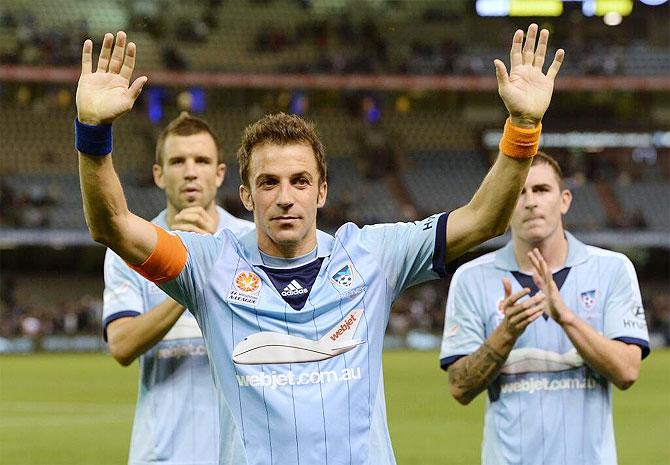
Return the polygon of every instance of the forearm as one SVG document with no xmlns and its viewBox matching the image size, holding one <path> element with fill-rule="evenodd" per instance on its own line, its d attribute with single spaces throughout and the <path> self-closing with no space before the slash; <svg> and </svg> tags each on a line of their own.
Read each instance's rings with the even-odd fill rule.
<svg viewBox="0 0 670 465">
<path fill-rule="evenodd" d="M 531 164 L 531 159 L 518 159 L 499 154 L 496 161 L 471 200 L 467 205 L 455 210 L 449 215 L 447 227 L 447 261 L 454 259 L 474 247 L 493 237 L 503 234 L 507 228 L 513 211 L 526 178 Z"/>
<path fill-rule="evenodd" d="M 150 223 L 132 214 L 128 209 L 122 187 L 117 174 L 114 169 L 111 156 L 89 156 L 79 152 L 79 170 L 85 219 L 91 235 L 94 240 L 110 247 L 124 259 L 135 264 L 143 262 L 153 251 L 156 241 L 156 235 Z"/>
<path fill-rule="evenodd" d="M 482 229 L 492 236 L 503 234 L 507 229 L 511 216 L 529 172 L 532 158 L 513 158 L 500 153 L 494 164 L 468 205 L 478 219 L 478 223 Z"/>
<path fill-rule="evenodd" d="M 111 156 L 89 156 L 79 152 L 79 171 L 85 219 L 90 232 L 94 240 L 109 245 L 113 238 L 119 235 L 129 213 L 125 197 L 118 177 L 113 167 Z"/>
<path fill-rule="evenodd" d="M 450 390 L 455 399 L 464 406 L 468 404 L 487 387 L 500 371 L 514 345 L 516 338 L 506 332 L 500 324 L 479 349 L 473 353 L 460 359 L 448 368 Z"/>
<path fill-rule="evenodd" d="M 621 389 L 627 389 L 635 382 L 639 374 L 641 355 L 639 347 L 610 339 L 600 334 L 593 328 L 569 310 L 565 318 L 559 323 L 587 365 Z"/>
<path fill-rule="evenodd" d="M 131 318 L 126 318 L 110 323 L 107 329 L 109 347 L 115 359 L 125 366 L 130 364 L 136 358 L 148 350 L 161 340 L 167 334 L 184 312 L 185 307 L 169 298 L 144 314 Z"/>
</svg>

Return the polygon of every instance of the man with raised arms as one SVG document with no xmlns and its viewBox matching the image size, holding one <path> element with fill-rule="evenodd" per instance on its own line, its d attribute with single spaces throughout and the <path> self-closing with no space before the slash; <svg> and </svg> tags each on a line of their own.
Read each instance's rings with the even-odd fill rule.
<svg viewBox="0 0 670 465">
<path fill-rule="evenodd" d="M 524 31 L 517 30 L 512 41 L 510 74 L 500 60 L 494 61 L 500 94 L 510 114 L 500 146 L 501 153 L 469 204 L 448 213 L 438 213 L 422 221 L 360 227 L 345 223 L 333 237 L 316 229 L 316 216 L 327 197 L 327 174 L 324 149 L 312 125 L 298 117 L 281 114 L 267 116 L 246 128 L 238 154 L 242 183 L 239 194 L 246 208 L 253 213 L 257 232 L 237 238 L 226 230 L 217 237 L 181 232 L 169 233 L 129 212 L 111 158 L 111 122 L 131 109 L 147 78 L 142 76 L 130 83 L 137 50 L 123 32 L 105 35 L 96 71 L 92 71 L 92 41 L 84 42 L 81 74 L 77 94 L 76 138 L 86 219 L 93 239 L 109 246 L 135 269 L 193 312 L 205 338 L 215 379 L 231 412 L 250 464 L 325 464 L 386 465 L 395 463 L 387 429 L 381 365 L 383 338 L 392 302 L 406 287 L 447 274 L 447 263 L 479 243 L 504 232 L 537 148 L 542 118 L 550 102 L 554 80 L 564 56 L 560 49 L 546 74 L 542 71 L 549 33 L 531 24 L 524 44 Z"/>
<path fill-rule="evenodd" d="M 624 255 L 585 245 L 563 229 L 562 216 L 568 211 L 572 198 L 570 191 L 564 188 L 561 169 L 554 159 L 540 152 L 535 157 L 511 221 L 512 239 L 505 247 L 459 267 L 450 284 L 440 365 L 448 371 L 451 394 L 462 404 L 467 404 L 485 390 L 489 391 L 481 458 L 484 465 L 563 465 L 567 464 L 616 465 L 616 456 L 612 418 L 612 383 L 622 390 L 630 387 L 638 377 L 641 359 L 649 353 L 649 342 L 639 288 L 633 265 Z"/>
</svg>

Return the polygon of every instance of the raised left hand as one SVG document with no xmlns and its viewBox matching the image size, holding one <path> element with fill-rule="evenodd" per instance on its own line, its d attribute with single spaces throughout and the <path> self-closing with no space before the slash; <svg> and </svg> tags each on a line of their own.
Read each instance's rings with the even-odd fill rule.
<svg viewBox="0 0 670 465">
<path fill-rule="evenodd" d="M 494 61 L 498 83 L 498 91 L 510 115 L 513 124 L 526 127 L 534 127 L 540 122 L 549 105 L 553 91 L 555 78 L 559 71 L 564 57 L 564 49 L 557 49 L 554 60 L 545 75 L 542 70 L 545 58 L 549 33 L 545 28 L 539 33 L 539 41 L 535 47 L 538 28 L 537 24 L 531 24 L 528 29 L 527 36 L 524 44 L 524 35 L 522 30 L 517 30 L 514 35 L 510 53 L 510 71 L 508 76 L 505 64 L 499 59 Z"/>
</svg>

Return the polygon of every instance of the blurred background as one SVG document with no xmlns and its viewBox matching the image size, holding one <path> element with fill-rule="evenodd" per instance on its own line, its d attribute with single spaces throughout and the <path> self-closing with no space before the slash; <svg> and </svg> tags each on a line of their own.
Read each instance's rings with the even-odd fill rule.
<svg viewBox="0 0 670 465">
<path fill-rule="evenodd" d="M 551 31 L 550 57 L 558 44 L 568 51 L 554 99 L 545 119 L 542 149 L 560 159 L 575 199 L 566 221 L 569 229 L 586 242 L 626 252 L 636 265 L 655 345 L 670 343 L 670 6 L 667 1 L 568 1 L 238 0 L 183 1 L 157 0 L 69 0 L 37 1 L 5 0 L 0 8 L 0 155 L 2 279 L 0 333 L 2 350 L 99 349 L 103 249 L 88 238 L 83 217 L 73 141 L 74 96 L 83 39 L 92 37 L 98 50 L 104 32 L 124 29 L 138 45 L 137 75 L 146 73 L 150 79 L 135 109 L 115 126 L 115 160 L 132 209 L 149 220 L 165 206 L 163 193 L 152 184 L 151 172 L 156 134 L 183 109 L 208 119 L 222 140 L 229 167 L 219 202 L 234 214 L 246 216 L 237 194 L 239 183 L 235 154 L 243 127 L 268 112 L 294 112 L 316 121 L 328 151 L 330 191 L 327 206 L 320 212 L 319 227 L 332 231 L 348 220 L 359 224 L 416 219 L 465 204 L 481 181 L 495 153 L 506 112 L 497 94 L 492 59 L 507 58 L 512 32 L 534 20 Z M 440 333 L 448 280 L 414 289 L 399 300 L 389 330 L 402 345 L 410 332 Z M 483 253 L 505 242 L 497 239 L 476 253 Z M 53 336 L 87 336 L 72 339 Z"/>
<path fill-rule="evenodd" d="M 104 351 L 100 326 L 104 248 L 90 241 L 84 224 L 73 140 L 74 100 L 83 40 L 92 37 L 97 51 L 104 33 L 124 29 L 139 48 L 136 74 L 150 77 L 134 110 L 115 125 L 114 159 L 132 209 L 149 220 L 165 206 L 164 193 L 154 186 L 151 174 L 156 135 L 182 109 L 208 120 L 221 138 L 229 167 L 219 203 L 235 215 L 246 216 L 237 194 L 240 181 L 234 157 L 243 128 L 267 112 L 293 112 L 316 122 L 329 156 L 329 199 L 318 220 L 321 228 L 332 232 L 348 220 L 358 224 L 414 220 L 467 203 L 495 157 L 506 111 L 497 93 L 492 59 L 507 59 L 513 31 L 534 21 L 551 31 L 549 57 L 559 45 L 567 51 L 550 108 L 545 118 L 541 149 L 559 159 L 575 199 L 565 220 L 570 231 L 587 243 L 625 252 L 637 268 L 653 347 L 670 345 L 670 3 L 666 0 L 202 0 L 3 0 L 0 4 L 0 353 Z M 387 347 L 435 350 L 441 336 L 449 279 L 413 288 L 398 300 L 389 323 Z M 467 260 L 501 246 L 509 237 L 494 239 L 469 255 Z"/>
</svg>

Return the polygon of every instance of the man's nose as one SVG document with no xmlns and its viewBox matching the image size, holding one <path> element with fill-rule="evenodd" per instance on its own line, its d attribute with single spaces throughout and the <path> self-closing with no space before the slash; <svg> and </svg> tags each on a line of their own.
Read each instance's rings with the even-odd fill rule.
<svg viewBox="0 0 670 465">
<path fill-rule="evenodd" d="M 187 159 L 185 163 L 184 178 L 190 180 L 196 179 L 197 177 L 196 164 L 194 160 Z"/>
<path fill-rule="evenodd" d="M 292 190 L 289 182 L 283 182 L 279 184 L 279 189 L 276 201 L 277 205 L 284 208 L 289 207 L 294 203 L 293 201 Z"/>
<path fill-rule="evenodd" d="M 527 191 L 521 196 L 523 197 L 524 205 L 527 208 L 533 208 L 537 206 L 537 196 L 531 191 Z"/>
</svg>

